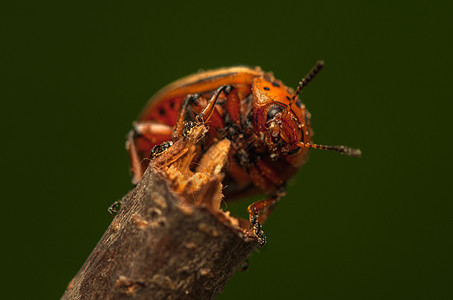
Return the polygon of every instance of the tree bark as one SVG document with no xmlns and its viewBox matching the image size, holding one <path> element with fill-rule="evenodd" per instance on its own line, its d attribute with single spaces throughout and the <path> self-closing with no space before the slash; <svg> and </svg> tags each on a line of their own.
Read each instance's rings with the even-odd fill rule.
<svg viewBox="0 0 453 300">
<path fill-rule="evenodd" d="M 207 205 L 188 205 L 180 196 L 174 193 L 166 175 L 150 167 L 145 173 L 141 181 L 122 201 L 122 207 L 91 254 L 75 277 L 69 284 L 62 299 L 212 299 L 221 292 L 229 279 L 257 245 L 257 238 L 250 237 L 229 218 L 228 214 L 214 210 Z"/>
</svg>

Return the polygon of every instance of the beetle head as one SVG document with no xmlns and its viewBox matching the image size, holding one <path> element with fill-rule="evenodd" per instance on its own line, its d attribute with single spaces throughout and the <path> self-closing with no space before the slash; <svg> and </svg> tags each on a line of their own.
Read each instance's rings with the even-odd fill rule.
<svg viewBox="0 0 453 300">
<path fill-rule="evenodd" d="M 309 122 L 309 113 L 305 109 L 304 105 L 298 100 L 291 106 L 291 102 L 294 91 L 288 88 L 279 81 L 270 76 L 257 78 L 253 81 L 253 107 L 254 125 L 255 131 L 259 137 L 266 152 L 270 153 L 271 158 L 275 159 L 290 154 L 296 154 L 301 148 L 296 144 L 302 141 L 307 142 L 311 142 L 311 132 Z"/>
<path fill-rule="evenodd" d="M 305 105 L 299 100 L 299 95 L 305 86 L 317 75 L 324 65 L 324 61 L 319 61 L 312 69 L 300 82 L 294 93 L 293 90 L 286 87 L 279 81 L 275 80 L 272 75 L 256 78 L 253 83 L 253 93 L 254 127 L 263 142 L 264 146 L 270 154 L 271 158 L 276 159 L 284 156 L 296 154 L 302 148 L 311 148 L 329 150 L 352 156 L 361 156 L 361 149 L 355 149 L 343 146 L 331 146 L 319 145 L 311 143 L 311 138 L 313 134 L 310 123 L 310 113 L 305 109 Z"/>
</svg>

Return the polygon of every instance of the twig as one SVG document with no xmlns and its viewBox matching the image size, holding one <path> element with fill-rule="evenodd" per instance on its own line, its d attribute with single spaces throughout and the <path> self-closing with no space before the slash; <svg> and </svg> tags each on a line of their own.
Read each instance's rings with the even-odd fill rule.
<svg viewBox="0 0 453 300">
<path fill-rule="evenodd" d="M 75 277 L 70 283 L 61 299 L 212 299 L 221 292 L 232 274 L 240 267 L 257 244 L 256 239 L 248 236 L 227 214 L 213 208 L 209 203 L 220 203 L 220 199 L 194 199 L 195 205 L 187 205 L 187 198 L 175 193 L 175 187 L 169 180 L 169 168 L 160 171 L 150 166 L 137 187 L 124 197 L 120 210 L 97 245 Z M 220 184 L 221 179 L 216 172 L 202 187 L 203 193 L 191 194 L 204 198 L 208 197 L 206 191 L 216 191 L 215 184 Z M 218 194 L 213 192 L 208 195 L 219 198 Z M 176 181 L 181 179 L 177 176 L 173 176 Z"/>
</svg>

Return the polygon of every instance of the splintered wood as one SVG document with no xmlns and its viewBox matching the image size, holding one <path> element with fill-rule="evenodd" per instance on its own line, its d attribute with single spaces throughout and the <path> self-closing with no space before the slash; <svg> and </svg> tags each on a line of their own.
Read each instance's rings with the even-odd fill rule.
<svg viewBox="0 0 453 300">
<path fill-rule="evenodd" d="M 227 161 L 231 143 L 228 139 L 224 139 L 216 143 L 209 148 L 198 161 L 193 172 L 191 169 L 194 159 L 198 157 L 200 150 L 197 144 L 207 133 L 207 128 L 202 124 L 198 124 L 191 128 L 186 134 L 186 136 L 179 139 L 170 147 L 152 161 L 151 166 L 162 173 L 168 179 L 170 186 L 174 192 L 180 196 L 183 201 L 182 206 L 187 205 L 205 206 L 223 220 L 238 228 L 240 223 L 245 231 L 247 229 L 244 222 L 239 222 L 238 219 L 231 217 L 229 212 L 221 212 L 220 207 L 223 198 L 222 191 L 222 181 L 224 177 L 222 171 Z"/>
</svg>

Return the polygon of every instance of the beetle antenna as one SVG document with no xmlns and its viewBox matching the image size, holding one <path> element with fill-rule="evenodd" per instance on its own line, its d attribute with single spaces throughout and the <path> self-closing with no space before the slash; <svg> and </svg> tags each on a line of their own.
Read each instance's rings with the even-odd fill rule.
<svg viewBox="0 0 453 300">
<path fill-rule="evenodd" d="M 300 142 L 296 144 L 298 147 L 305 148 L 309 148 L 326 150 L 338 152 L 342 154 L 343 154 L 354 157 L 360 157 L 362 153 L 360 149 L 343 146 L 332 146 L 322 145 L 307 143 Z"/>
<path fill-rule="evenodd" d="M 320 60 L 321 61 L 317 61 L 315 65 L 305 77 L 300 81 L 292 98 L 290 103 L 290 107 L 295 101 L 296 97 L 300 94 L 304 87 L 308 85 L 316 76 L 322 69 L 324 65 L 324 61 Z"/>
</svg>

